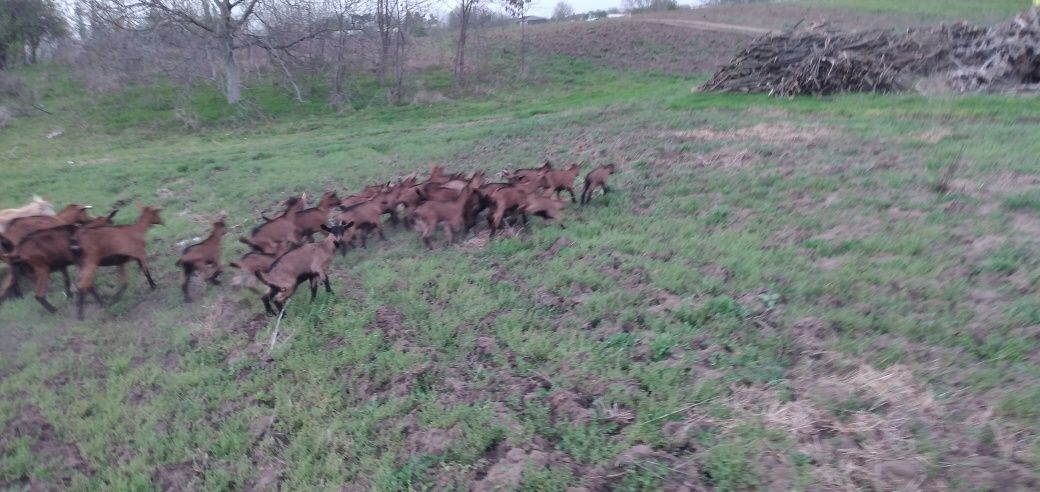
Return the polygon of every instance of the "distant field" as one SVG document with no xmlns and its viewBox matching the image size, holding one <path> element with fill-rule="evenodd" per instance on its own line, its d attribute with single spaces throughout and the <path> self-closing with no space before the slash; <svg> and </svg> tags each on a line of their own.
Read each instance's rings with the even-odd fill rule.
<svg viewBox="0 0 1040 492">
<path fill-rule="evenodd" d="M 943 18 L 957 18 L 962 17 L 967 19 L 993 22 L 1013 15 L 1032 6 L 1031 0 L 986 0 L 982 1 L 964 0 L 915 0 L 911 1 L 897 0 L 797 0 L 797 3 L 833 8 L 847 8 L 881 13 L 890 12 L 918 15 L 926 17 Z"/>
<path fill-rule="evenodd" d="M 49 316 L 29 297 L 0 305 L 0 489 L 143 490 L 159 489 L 256 490 L 589 490 L 1040 490 L 1040 161 L 1040 100 L 1009 97 L 851 96 L 787 100 L 689 92 L 702 78 L 608 68 L 570 58 L 532 58 L 531 79 L 462 99 L 402 106 L 366 105 L 334 114 L 318 99 L 299 107 L 278 91 L 252 92 L 253 106 L 229 111 L 201 90 L 188 101 L 146 86 L 91 102 L 77 81 L 36 71 L 19 73 L 41 92 L 44 109 L 0 131 L 0 208 L 21 205 L 35 192 L 56 203 L 87 202 L 102 210 L 126 200 L 119 222 L 135 219 L 134 202 L 160 206 L 166 225 L 152 230 L 149 247 L 160 288 L 150 292 L 134 268 L 127 298 L 103 311 L 92 305 L 81 324 L 53 281 L 50 296 L 61 311 Z M 209 220 L 225 212 L 231 229 L 224 257 L 232 259 L 244 249 L 233 241 L 279 200 L 296 193 L 350 192 L 437 164 L 464 171 L 535 166 L 544 160 L 619 165 L 611 194 L 565 212 L 566 230 L 540 222 L 490 241 L 484 229 L 427 253 L 414 232 L 399 228 L 334 262 L 333 293 L 292 298 L 274 350 L 269 345 L 274 324 L 253 294 L 226 286 L 197 289 L 199 302 L 182 306 L 174 261 L 184 242 L 206 234 Z M 99 275 L 102 293 L 112 292 L 115 273 Z M 444 75 L 429 74 L 429 91 L 443 88 Z"/>
</svg>

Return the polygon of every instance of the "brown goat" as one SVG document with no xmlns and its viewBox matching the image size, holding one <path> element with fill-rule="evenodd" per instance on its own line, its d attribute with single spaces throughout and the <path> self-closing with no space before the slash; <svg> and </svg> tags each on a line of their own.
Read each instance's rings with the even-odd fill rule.
<svg viewBox="0 0 1040 492">
<path fill-rule="evenodd" d="M 64 278 L 64 287 L 66 296 L 71 297 L 71 283 L 67 268 L 77 262 L 76 236 L 77 227 L 73 225 L 63 225 L 57 227 L 35 231 L 28 234 L 7 254 L 1 255 L 11 264 L 11 268 L 7 273 L 0 285 L 0 303 L 10 295 L 16 283 L 16 268 L 23 264 L 32 270 L 35 281 L 35 299 L 51 314 L 57 310 L 46 299 L 50 273 L 61 272 Z M 94 298 L 101 302 L 95 291 Z"/>
<path fill-rule="evenodd" d="M 19 218 L 12 221 L 4 234 L 0 236 L 0 252 L 11 251 L 23 238 L 36 231 L 67 225 L 82 225 L 86 227 L 94 227 L 111 224 L 111 220 L 119 209 L 115 209 L 106 217 L 91 217 L 86 211 L 92 207 L 77 205 L 70 205 L 54 216 L 43 215 Z M 21 297 L 22 293 L 19 286 L 18 275 L 24 275 L 31 272 L 31 267 L 23 262 L 15 262 L 10 265 L 10 270 L 14 275 L 10 289 L 10 295 L 14 297 Z"/>
<path fill-rule="evenodd" d="M 221 259 L 221 243 L 226 231 L 225 222 L 221 219 L 213 223 L 212 233 L 204 240 L 196 244 L 187 247 L 175 265 L 183 269 L 184 280 L 182 286 L 185 303 L 191 303 L 192 299 L 189 292 L 190 279 L 196 271 L 200 271 L 207 266 L 212 269 L 211 275 L 205 280 L 213 285 L 220 285 L 218 277 L 222 272 L 220 263 Z"/>
<path fill-rule="evenodd" d="M 550 161 L 546 160 L 542 166 L 538 168 L 531 168 L 519 169 L 511 172 L 507 171 L 502 173 L 503 177 L 513 182 L 536 179 L 538 175 L 552 171 L 552 166 Z"/>
<path fill-rule="evenodd" d="M 269 287 L 269 291 L 261 298 L 267 313 L 273 315 L 284 309 L 284 304 L 294 293 L 298 285 L 306 280 L 310 282 L 312 302 L 317 293 L 318 281 L 322 281 L 327 292 L 332 292 L 327 272 L 338 248 L 343 232 L 351 227 L 353 223 L 329 227 L 323 224 L 321 229 L 328 233 L 322 242 L 305 244 L 289 251 L 275 260 L 266 271 L 257 272 L 256 277 Z M 272 301 L 277 309 L 272 309 Z"/>
<path fill-rule="evenodd" d="M 67 225 L 87 223 L 94 219 L 88 212 L 91 206 L 77 205 L 73 204 L 66 207 L 54 215 L 40 215 L 17 218 L 9 222 L 4 234 L 7 239 L 13 243 L 17 243 L 24 236 L 34 231 Z"/>
<path fill-rule="evenodd" d="M 483 177 L 482 173 L 477 172 L 469 181 L 468 185 L 452 199 L 447 201 L 439 201 L 433 200 L 424 202 L 415 209 L 411 217 L 414 224 L 420 229 L 422 239 L 427 248 L 432 249 L 432 244 L 430 240 L 437 226 L 442 225 L 449 245 L 453 242 L 455 231 L 465 226 L 467 217 L 466 208 L 474 192 L 481 184 Z"/>
<path fill-rule="evenodd" d="M 544 181 L 545 175 L 544 170 L 533 179 L 520 181 L 493 191 L 490 195 L 491 205 L 488 220 L 491 231 L 489 235 L 493 236 L 501 226 L 506 215 L 515 212 L 519 212 L 525 225 L 527 221 L 527 215 L 518 207 L 525 202 L 527 196 L 539 188 Z"/>
<path fill-rule="evenodd" d="M 79 229 L 75 238 L 82 252 L 80 276 L 78 284 L 78 303 L 77 316 L 82 319 L 86 292 L 91 292 L 101 305 L 99 297 L 94 288 L 94 282 L 97 270 L 101 266 L 119 266 L 119 279 L 121 284 L 113 299 L 113 303 L 119 300 L 127 287 L 125 263 L 132 260 L 136 262 L 153 290 L 156 285 L 146 265 L 147 232 L 152 225 L 162 225 L 159 209 L 145 206 L 141 208 L 140 216 L 136 222 L 129 225 L 107 226 Z"/>
<path fill-rule="evenodd" d="M 607 164 L 599 167 L 590 172 L 586 175 L 582 195 L 581 203 L 586 204 L 590 202 L 593 193 L 597 187 L 602 188 L 604 194 L 609 193 L 609 188 L 607 184 L 608 177 L 614 173 L 615 169 L 615 164 Z"/>
<path fill-rule="evenodd" d="M 295 216 L 295 225 L 299 230 L 299 234 L 305 238 L 311 237 L 313 234 L 321 231 L 321 226 L 327 222 L 332 208 L 338 206 L 340 201 L 335 192 L 327 192 L 323 194 L 316 207 L 310 208 L 297 212 Z"/>
<path fill-rule="evenodd" d="M 545 173 L 545 185 L 558 196 L 560 196 L 560 192 L 565 190 L 570 194 L 572 203 L 577 202 L 576 195 L 574 189 L 574 182 L 579 173 L 580 168 L 580 164 L 576 163 L 562 170 L 551 170 Z"/>
<path fill-rule="evenodd" d="M 520 206 L 520 211 L 527 215 L 533 215 L 542 217 L 546 222 L 559 224 L 560 228 L 565 228 L 562 219 L 562 210 L 567 206 L 567 201 L 558 197 L 552 197 L 551 192 L 543 196 L 535 193 L 529 194 L 526 198 L 524 203 Z"/>
<path fill-rule="evenodd" d="M 294 196 L 286 201 L 286 208 L 283 214 L 269 221 L 254 228 L 249 238 L 243 237 L 239 240 L 257 251 L 271 253 L 298 244 L 303 240 L 295 221 L 296 215 L 302 208 L 302 201 Z"/>
<path fill-rule="evenodd" d="M 230 263 L 231 267 L 240 271 L 232 280 L 232 286 L 238 286 L 252 282 L 253 283 L 258 281 L 255 273 L 266 271 L 283 252 L 272 254 L 252 251 L 245 254 L 238 260 Z M 245 286 L 260 296 L 265 292 L 258 290 L 254 285 Z"/>
<path fill-rule="evenodd" d="M 374 196 L 367 201 L 347 207 L 335 217 L 335 222 L 339 224 L 353 223 L 356 230 L 360 232 L 362 247 L 367 247 L 367 238 L 372 230 L 376 230 L 382 240 L 386 239 L 382 225 L 382 215 L 394 210 L 398 202 L 400 191 L 400 187 L 390 186 L 380 193 Z M 351 244 L 354 238 L 351 237 Z"/>
<path fill-rule="evenodd" d="M 479 213 L 493 206 L 493 201 L 491 196 L 495 191 L 512 185 L 509 183 L 485 183 L 476 190 L 470 201 L 472 205 L 467 210 L 467 231 L 472 228 L 476 224 Z M 491 217 L 490 214 L 488 217 L 489 227 L 491 222 Z"/>
</svg>

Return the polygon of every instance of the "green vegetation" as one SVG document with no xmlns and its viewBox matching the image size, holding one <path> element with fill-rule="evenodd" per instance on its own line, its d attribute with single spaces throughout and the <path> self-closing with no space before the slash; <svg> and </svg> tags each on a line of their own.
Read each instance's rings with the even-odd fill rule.
<svg viewBox="0 0 1040 492">
<path fill-rule="evenodd" d="M 918 0 L 914 1 L 894 0 L 798 0 L 799 2 L 816 6 L 861 10 L 876 13 L 893 13 L 918 15 L 924 18 L 944 17 L 949 18 L 965 18 L 975 20 L 984 20 L 992 22 L 1007 18 L 1020 11 L 1030 8 L 1032 4 L 1030 0 L 988 0 L 984 1 L 962 0 Z"/>
<path fill-rule="evenodd" d="M 316 102 L 298 105 L 276 91 L 251 93 L 256 106 L 241 113 L 221 108 L 216 95 L 197 90 L 185 98 L 144 86 L 91 103 L 77 82 L 42 70 L 20 73 L 41 90 L 43 112 L 20 118 L 0 134 L 0 206 L 18 206 L 35 192 L 56 202 L 87 202 L 102 210 L 118 201 L 160 205 L 167 226 L 152 230 L 149 248 L 161 288 L 151 293 L 133 269 L 127 298 L 78 324 L 56 287 L 49 294 L 62 308 L 51 317 L 29 298 L 0 305 L 0 487 L 47 483 L 79 490 L 140 490 L 177 483 L 214 491 L 277 483 L 287 490 L 356 487 L 381 490 L 463 489 L 478 478 L 532 491 L 601 484 L 624 490 L 654 490 L 676 482 L 733 491 L 766 486 L 895 489 L 912 487 L 897 472 L 863 476 L 848 471 L 882 469 L 877 456 L 921 464 L 930 486 L 967 490 L 1035 485 L 1040 450 L 1035 327 L 1040 321 L 1037 194 L 1040 147 L 1036 99 L 997 96 L 939 100 L 916 96 L 857 96 L 788 100 L 688 92 L 696 78 L 618 72 L 557 58 L 533 67 L 536 83 L 505 85 L 484 96 L 402 106 L 363 104 L 339 114 Z M 259 212 L 292 193 L 349 190 L 441 163 L 458 170 L 493 170 L 537 164 L 545 155 L 557 162 L 617 163 L 611 194 L 566 212 L 566 230 L 534 223 L 522 234 L 424 251 L 415 232 L 389 228 L 389 238 L 336 260 L 332 295 L 292 298 L 274 350 L 268 349 L 273 325 L 253 294 L 229 287 L 209 288 L 195 305 L 182 306 L 173 262 L 183 243 L 206 233 L 208 219 L 226 211 L 233 237 L 253 227 Z M 960 156 L 947 193 L 936 193 L 934 182 Z M 186 128 L 175 114 L 178 109 L 197 115 L 198 129 Z M 100 274 L 101 292 L 111 293 L 114 271 Z M 129 205 L 117 218 L 130 222 L 136 213 Z M 226 258 L 242 250 L 229 238 Z"/>
</svg>

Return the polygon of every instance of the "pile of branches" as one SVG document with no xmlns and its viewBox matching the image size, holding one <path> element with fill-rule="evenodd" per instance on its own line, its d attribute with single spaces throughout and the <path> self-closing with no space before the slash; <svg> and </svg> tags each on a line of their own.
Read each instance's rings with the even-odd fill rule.
<svg viewBox="0 0 1040 492">
<path fill-rule="evenodd" d="M 960 91 L 1007 90 L 1040 90 L 1040 9 L 1033 8 L 1020 14 L 1009 22 L 990 28 L 970 42 L 955 48 L 950 55 L 956 66 L 949 74 L 946 81 L 950 87 Z"/>
<path fill-rule="evenodd" d="M 755 41 L 732 61 L 720 69 L 700 89 L 708 91 L 767 93 L 774 96 L 823 95 L 845 92 L 891 92 L 908 88 L 917 76 L 949 67 L 951 50 L 969 44 L 985 32 L 961 23 L 932 29 L 914 29 L 901 32 L 878 30 L 859 32 L 837 32 L 819 26 L 762 37 Z"/>
</svg>

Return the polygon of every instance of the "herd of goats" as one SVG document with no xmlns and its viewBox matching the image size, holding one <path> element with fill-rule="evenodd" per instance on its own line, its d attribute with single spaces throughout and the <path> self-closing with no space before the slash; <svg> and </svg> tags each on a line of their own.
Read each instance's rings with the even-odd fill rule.
<svg viewBox="0 0 1040 492">
<path fill-rule="evenodd" d="M 384 239 L 383 226 L 384 215 L 392 223 L 403 222 L 419 231 L 424 244 L 432 249 L 431 239 L 440 225 L 450 245 L 456 233 L 473 229 L 480 213 L 484 211 L 492 237 L 508 220 L 518 217 L 526 224 L 530 214 L 563 227 L 562 212 L 568 202 L 560 196 L 565 190 L 576 203 L 575 183 L 580 167 L 579 163 L 557 170 L 547 161 L 542 167 L 503 172 L 506 182 L 485 183 L 482 170 L 469 175 L 445 173 L 443 166 L 432 166 L 430 176 L 421 183 L 415 175 L 393 182 L 366 187 L 361 192 L 341 200 L 334 191 L 323 194 L 315 207 L 305 208 L 306 194 L 285 200 L 282 214 L 268 219 L 239 240 L 252 249 L 229 266 L 258 279 L 268 288 L 261 298 L 268 315 L 283 312 L 286 301 L 304 281 L 309 282 L 312 300 L 316 295 L 320 281 L 330 293 L 328 270 L 337 250 L 344 254 L 357 237 L 364 248 L 373 229 Z M 136 222 L 120 226 L 112 223 L 115 211 L 104 217 L 91 217 L 88 206 L 71 204 L 55 214 L 52 204 L 36 196 L 24 207 L 0 211 L 0 258 L 9 266 L 0 286 L 0 303 L 12 296 L 20 296 L 19 277 L 34 278 L 36 299 L 49 313 L 57 310 L 46 298 L 50 274 L 60 272 L 63 276 L 66 297 L 72 297 L 68 266 L 78 267 L 77 316 L 82 320 L 86 294 L 90 294 L 101 306 L 105 305 L 94 285 L 98 267 L 117 267 L 119 286 L 111 301 L 118 302 L 128 286 L 126 264 L 135 261 L 153 290 L 156 286 L 146 263 L 147 232 L 152 225 L 162 224 L 159 208 L 143 206 Z M 221 269 L 221 245 L 226 228 L 222 217 L 205 240 L 186 248 L 176 264 L 183 272 L 182 290 L 185 302 L 192 302 L 189 283 L 196 272 L 210 271 L 206 281 L 219 286 Z M 580 203 L 588 203 L 597 187 L 608 193 L 607 179 L 614 171 L 614 164 L 597 167 L 586 175 Z M 325 236 L 314 242 L 314 234 Z"/>
</svg>

